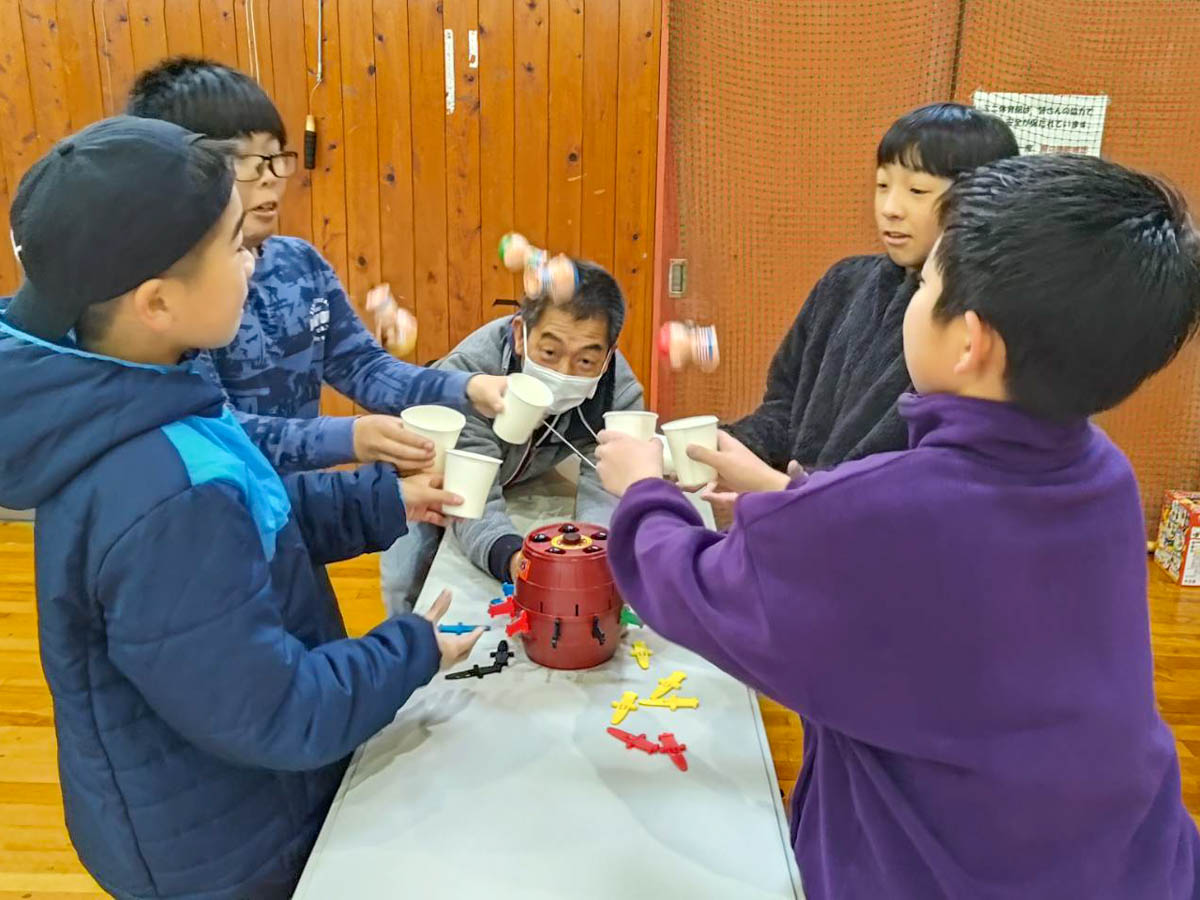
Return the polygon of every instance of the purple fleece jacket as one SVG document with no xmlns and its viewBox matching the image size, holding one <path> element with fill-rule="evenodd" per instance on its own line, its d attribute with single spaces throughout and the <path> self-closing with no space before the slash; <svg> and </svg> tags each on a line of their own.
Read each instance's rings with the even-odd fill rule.
<svg viewBox="0 0 1200 900">
<path fill-rule="evenodd" d="M 791 835 L 808 898 L 827 898 L 1090 898 L 1190 898 L 1197 895 L 1200 840 L 1181 799 L 1180 769 L 1172 735 L 1156 710 L 1148 619 L 1143 523 L 1137 485 L 1128 461 L 1104 434 L 1084 421 L 1050 424 L 1004 404 L 936 395 L 901 399 L 913 449 L 852 462 L 776 493 L 745 495 L 728 534 L 709 531 L 676 488 L 659 480 L 642 481 L 628 491 L 611 522 L 610 561 L 621 594 L 652 628 L 800 713 L 805 723 L 804 765 L 793 800 Z"/>
</svg>

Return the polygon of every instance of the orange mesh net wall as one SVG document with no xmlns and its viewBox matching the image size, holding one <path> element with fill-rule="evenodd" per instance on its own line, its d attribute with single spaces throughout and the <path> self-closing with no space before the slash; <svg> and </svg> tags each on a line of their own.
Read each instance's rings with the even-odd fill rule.
<svg viewBox="0 0 1200 900">
<path fill-rule="evenodd" d="M 662 258 L 687 260 L 687 286 L 682 297 L 664 295 L 660 317 L 711 323 L 718 327 L 723 365 L 715 374 L 663 372 L 657 402 L 664 416 L 714 412 L 729 420 L 754 408 L 761 396 L 771 356 L 816 280 L 832 263 L 849 254 L 880 251 L 871 215 L 875 145 L 894 118 L 917 105 L 945 99 L 999 105 L 1026 149 L 1099 147 L 1103 156 L 1169 177 L 1200 204 L 1200 4 L 1152 0 L 862 0 L 770 4 L 753 0 L 676 0 L 669 7 L 669 66 Z M 1193 344 L 1173 364 L 1100 422 L 1131 457 L 1141 482 L 1148 522 L 1154 522 L 1164 489 L 1200 487 L 1200 346 Z M 1083 105 L 1103 107 L 1103 122 L 1084 112 Z"/>
</svg>

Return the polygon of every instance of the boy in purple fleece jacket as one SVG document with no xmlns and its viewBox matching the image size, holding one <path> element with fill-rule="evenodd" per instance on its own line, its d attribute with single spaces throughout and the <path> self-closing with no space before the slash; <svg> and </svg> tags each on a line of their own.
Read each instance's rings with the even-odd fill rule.
<svg viewBox="0 0 1200 900">
<path fill-rule="evenodd" d="M 1180 770 L 1171 733 L 1156 711 L 1148 624 L 1143 522 L 1135 477 L 1125 457 L 1086 417 L 1117 404 L 1171 359 L 1195 329 L 1200 309 L 1200 241 L 1179 195 L 1154 180 L 1095 158 L 1045 156 L 1002 160 L 964 177 L 945 196 L 943 237 L 924 267 L 904 322 L 904 356 L 918 394 L 901 400 L 912 449 L 858 461 L 790 483 L 728 436 L 714 454 L 693 447 L 692 456 L 715 465 L 726 489 L 743 492 L 729 533 L 709 532 L 676 487 L 662 481 L 659 445 L 602 433 L 599 471 L 607 489 L 624 496 L 612 521 L 609 557 L 621 593 L 650 626 L 801 713 L 805 723 L 805 762 L 792 804 L 792 840 L 809 900 L 828 898 L 1188 898 L 1199 896 L 1200 837 L 1181 801 Z"/>
</svg>

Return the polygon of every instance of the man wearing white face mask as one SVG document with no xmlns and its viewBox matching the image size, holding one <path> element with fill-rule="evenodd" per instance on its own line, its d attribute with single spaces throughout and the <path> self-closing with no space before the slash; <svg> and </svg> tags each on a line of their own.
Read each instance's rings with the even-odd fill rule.
<svg viewBox="0 0 1200 900">
<path fill-rule="evenodd" d="M 547 384 L 554 396 L 550 417 L 524 445 L 507 444 L 493 432 L 491 420 L 470 413 L 457 447 L 504 460 L 483 516 L 477 520 L 454 520 L 452 527 L 465 552 L 475 565 L 503 582 L 513 580 L 523 537 L 507 515 L 503 489 L 539 477 L 573 454 L 571 446 L 592 460 L 598 432 L 602 429 L 605 411 L 643 409 L 643 389 L 616 345 L 625 316 L 625 303 L 618 284 L 608 272 L 592 263 L 575 261 L 579 278 L 575 297 L 557 305 L 547 298 L 525 298 L 517 315 L 490 322 L 463 340 L 436 368 L 500 375 L 523 372 Z M 385 603 L 391 614 L 408 611 L 419 594 L 443 531 L 433 525 L 417 524 L 382 557 L 381 570 Z M 575 519 L 606 525 L 617 500 L 602 488 L 592 466 L 581 464 Z"/>
</svg>

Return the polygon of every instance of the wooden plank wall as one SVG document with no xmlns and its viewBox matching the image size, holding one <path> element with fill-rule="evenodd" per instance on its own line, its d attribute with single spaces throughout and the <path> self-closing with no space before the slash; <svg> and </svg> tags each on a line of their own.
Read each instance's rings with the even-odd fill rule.
<svg viewBox="0 0 1200 900">
<path fill-rule="evenodd" d="M 660 15 L 661 0 L 231 0 L 8 0 L 0 4 L 0 206 L 5 212 L 20 174 L 54 141 L 105 114 L 119 113 L 136 72 L 169 54 L 202 54 L 258 74 L 284 115 L 291 146 L 300 149 L 307 111 L 318 116 L 319 146 L 316 169 L 293 177 L 285 203 L 282 230 L 312 241 L 337 270 L 357 305 L 371 285 L 385 280 L 418 316 L 421 328 L 415 360 L 428 363 L 498 312 L 492 300 L 517 297 L 518 281 L 499 265 L 495 249 L 500 235 L 515 228 L 549 249 L 589 257 L 614 270 L 626 291 L 631 311 L 621 345 L 644 382 L 649 377 Z M 455 111 L 445 109 L 445 30 L 453 30 Z M 0 247 L 0 291 L 11 292 L 20 277 L 9 251 Z M 325 81 L 315 87 L 319 10 Z M 469 59 L 471 30 L 477 33 L 477 58 Z M 341 399 L 329 403 L 330 412 L 351 411 Z"/>
</svg>

